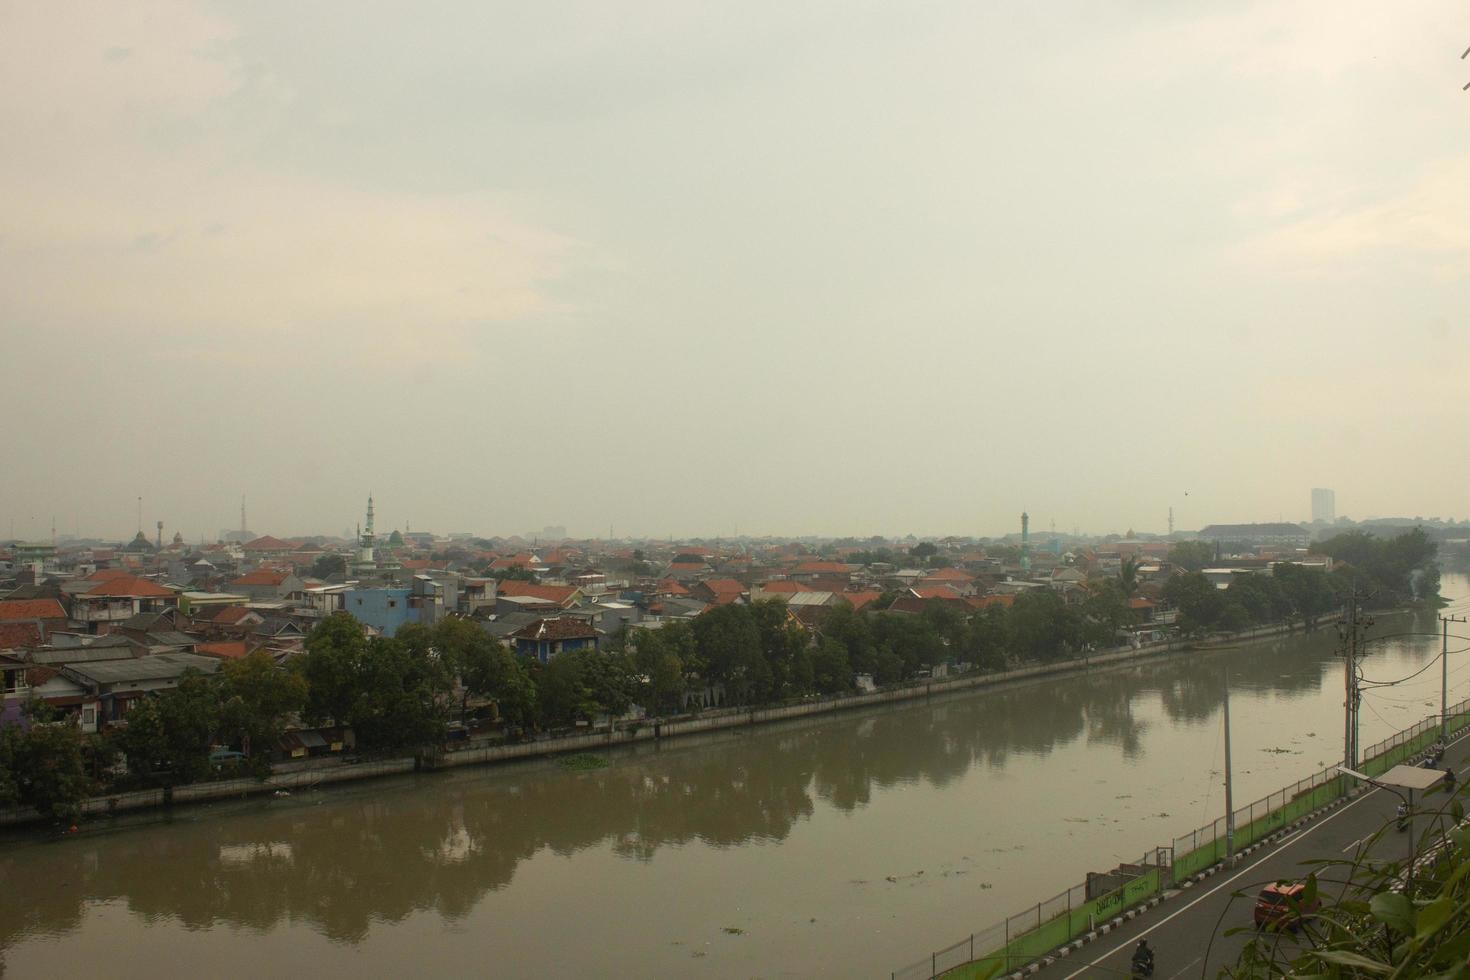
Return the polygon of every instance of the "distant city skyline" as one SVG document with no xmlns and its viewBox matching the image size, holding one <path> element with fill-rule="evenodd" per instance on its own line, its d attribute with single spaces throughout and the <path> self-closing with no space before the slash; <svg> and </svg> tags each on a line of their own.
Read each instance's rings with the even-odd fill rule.
<svg viewBox="0 0 1470 980">
<path fill-rule="evenodd" d="M 394 523 L 380 515 L 377 520 L 378 536 L 384 539 L 395 530 L 431 533 L 438 537 L 469 534 L 489 538 L 605 540 L 610 529 L 615 539 L 647 539 L 784 538 L 812 537 L 829 538 L 866 538 L 874 535 L 896 540 L 911 536 L 930 538 L 949 536 L 998 539 L 1021 533 L 1020 511 L 1016 512 L 1012 527 L 985 530 L 947 529 L 885 529 L 839 532 L 807 530 L 765 531 L 754 528 L 676 532 L 619 532 L 615 525 L 598 532 L 589 528 L 585 533 L 563 524 L 543 525 L 540 531 L 472 527 L 473 521 L 462 521 L 452 526 L 427 526 L 410 521 Z M 1157 527 L 1135 524 L 1104 528 L 1075 527 L 1032 516 L 1032 539 L 1044 539 L 1052 535 L 1098 537 L 1133 531 L 1140 534 L 1166 536 L 1168 513 Z M 177 531 L 188 544 L 239 538 L 238 528 L 218 528 L 213 532 L 194 532 L 171 525 L 167 518 L 148 517 L 145 503 L 145 519 L 141 530 L 151 542 L 156 535 L 156 520 L 163 520 L 163 536 L 169 540 Z M 284 522 L 285 527 L 248 528 L 251 536 L 355 538 L 357 532 L 349 525 L 339 532 Z M 1209 524 L 1255 523 L 1281 520 L 1310 526 L 1317 518 L 1315 512 L 1310 516 L 1250 515 L 1222 519 L 1208 518 L 1188 527 L 1179 523 L 1176 510 L 1176 533 L 1190 534 Z M 132 528 L 103 531 L 74 530 L 57 523 L 57 540 L 99 539 L 121 541 L 133 538 L 139 530 L 135 520 Z M 1357 522 L 1393 518 L 1432 520 L 1451 522 L 1466 519 L 1452 515 L 1426 515 L 1422 509 L 1357 517 L 1334 514 L 1333 521 L 1340 517 Z M 22 533 L 25 525 L 15 521 L 12 538 L 30 541 L 46 541 L 51 535 L 49 520 L 39 533 Z M 1313 501 L 1323 488 L 1311 488 Z M 384 510 L 379 500 L 378 515 L 395 511 Z"/>
</svg>

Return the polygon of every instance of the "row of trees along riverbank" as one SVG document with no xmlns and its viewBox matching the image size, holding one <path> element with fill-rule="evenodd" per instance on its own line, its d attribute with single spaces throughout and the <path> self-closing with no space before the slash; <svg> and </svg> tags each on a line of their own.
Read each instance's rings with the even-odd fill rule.
<svg viewBox="0 0 1470 980">
<path fill-rule="evenodd" d="M 686 690 L 719 690 L 724 705 L 757 705 L 853 690 L 856 674 L 869 674 L 881 685 L 901 683 L 944 663 L 966 663 L 983 671 L 1060 660 L 1090 648 L 1112 647 L 1133 617 L 1127 602 L 1138 589 L 1136 566 L 1125 563 L 1122 576 L 1091 581 L 1081 602 L 1070 603 L 1050 588 L 1017 595 L 1013 604 L 970 611 L 958 604 L 932 603 L 919 615 L 904 615 L 838 605 L 810 631 L 792 622 L 780 601 L 715 607 L 694 619 L 620 633 L 601 650 L 567 651 L 545 664 L 513 654 L 469 620 L 449 618 L 431 628 L 407 625 L 393 638 L 369 637 L 347 613 L 328 618 L 307 637 L 305 654 L 281 668 L 263 651 L 223 664 L 215 675 L 187 674 L 177 687 L 141 701 L 128 715 L 126 726 L 92 737 L 49 719 L 43 706 L 31 705 L 31 728 L 0 728 L 0 805 L 26 804 L 61 821 L 75 818 L 79 801 L 89 795 L 247 774 L 266 775 L 287 723 L 351 726 L 361 753 L 387 755 L 442 742 L 447 722 L 464 716 L 472 704 L 490 704 L 507 725 L 551 731 L 602 715 L 619 716 L 637 703 L 654 715 L 683 711 Z M 1313 620 L 1335 608 L 1350 591 L 1369 589 L 1374 603 L 1392 607 L 1436 596 L 1435 544 L 1418 531 L 1387 540 L 1352 532 L 1324 542 L 1318 548 L 1342 563 L 1330 574 L 1300 565 L 1278 564 L 1273 575 L 1241 575 L 1222 591 L 1194 571 L 1173 576 L 1163 590 L 1187 635 Z M 1209 559 L 1197 545 L 1177 548 L 1181 566 Z M 221 766 L 214 752 L 235 749 L 243 758 Z"/>
</svg>

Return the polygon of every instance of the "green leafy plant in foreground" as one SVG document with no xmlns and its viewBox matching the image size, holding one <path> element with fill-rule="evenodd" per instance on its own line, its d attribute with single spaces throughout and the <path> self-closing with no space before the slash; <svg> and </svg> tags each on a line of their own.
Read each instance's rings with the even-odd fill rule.
<svg viewBox="0 0 1470 980">
<path fill-rule="evenodd" d="M 1389 823 L 1364 844 L 1353 861 L 1319 861 L 1299 905 L 1305 911 L 1321 900 L 1321 908 L 1302 917 L 1295 942 L 1283 930 L 1260 931 L 1244 948 L 1236 963 L 1220 975 L 1247 978 L 1301 977 L 1322 978 L 1470 978 L 1470 827 L 1465 826 L 1462 804 L 1444 794 L 1436 807 L 1419 811 L 1418 821 L 1428 825 L 1414 843 L 1412 868 L 1407 853 L 1399 860 L 1379 860 L 1368 856 L 1401 849 L 1395 839 L 1384 839 Z M 1241 891 L 1236 896 L 1254 900 L 1254 892 Z"/>
</svg>

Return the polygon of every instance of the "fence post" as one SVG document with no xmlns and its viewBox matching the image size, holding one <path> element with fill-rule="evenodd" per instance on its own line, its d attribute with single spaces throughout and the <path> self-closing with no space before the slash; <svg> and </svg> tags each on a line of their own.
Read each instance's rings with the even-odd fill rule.
<svg viewBox="0 0 1470 980">
<path fill-rule="evenodd" d="M 931 979 L 937 976 L 937 952 L 931 954 Z"/>
<path fill-rule="evenodd" d="M 1009 947 L 1009 917 L 1004 918 L 1004 945 L 1003 947 L 1006 965 L 1005 968 L 1009 973 L 1011 954 Z"/>
</svg>

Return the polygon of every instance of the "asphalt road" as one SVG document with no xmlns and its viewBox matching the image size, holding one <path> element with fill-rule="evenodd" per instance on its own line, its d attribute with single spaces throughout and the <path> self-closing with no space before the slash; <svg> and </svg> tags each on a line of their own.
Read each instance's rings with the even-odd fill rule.
<svg viewBox="0 0 1470 980">
<path fill-rule="evenodd" d="M 1409 836 L 1384 825 L 1393 820 L 1400 798 L 1388 790 L 1374 789 L 1350 800 L 1278 841 L 1237 860 L 1235 867 L 1223 869 L 1188 889 L 1180 889 L 1161 904 L 1036 973 L 1039 980 L 1067 980 L 1078 977 L 1128 977 L 1132 952 L 1140 938 L 1147 938 L 1156 956 L 1154 980 L 1216 976 L 1223 967 L 1233 964 L 1254 932 L 1225 936 L 1226 930 L 1251 926 L 1254 897 L 1265 884 L 1284 879 L 1298 880 L 1320 866 L 1304 866 L 1304 862 L 1351 859 L 1372 846 L 1371 856 L 1383 860 L 1401 859 L 1408 852 Z M 1446 760 L 1464 780 L 1470 739 L 1464 737 L 1450 744 Z M 1445 797 L 1437 791 L 1422 801 L 1423 809 L 1438 809 Z M 1417 838 L 1428 828 L 1428 817 L 1419 817 L 1412 830 Z M 1296 941 L 1290 932 L 1268 934 L 1285 945 Z M 1370 839 L 1380 831 L 1385 831 L 1374 845 Z M 1416 793 L 1416 811 L 1422 807 Z M 1332 885 L 1329 894 L 1343 887 Z"/>
</svg>

